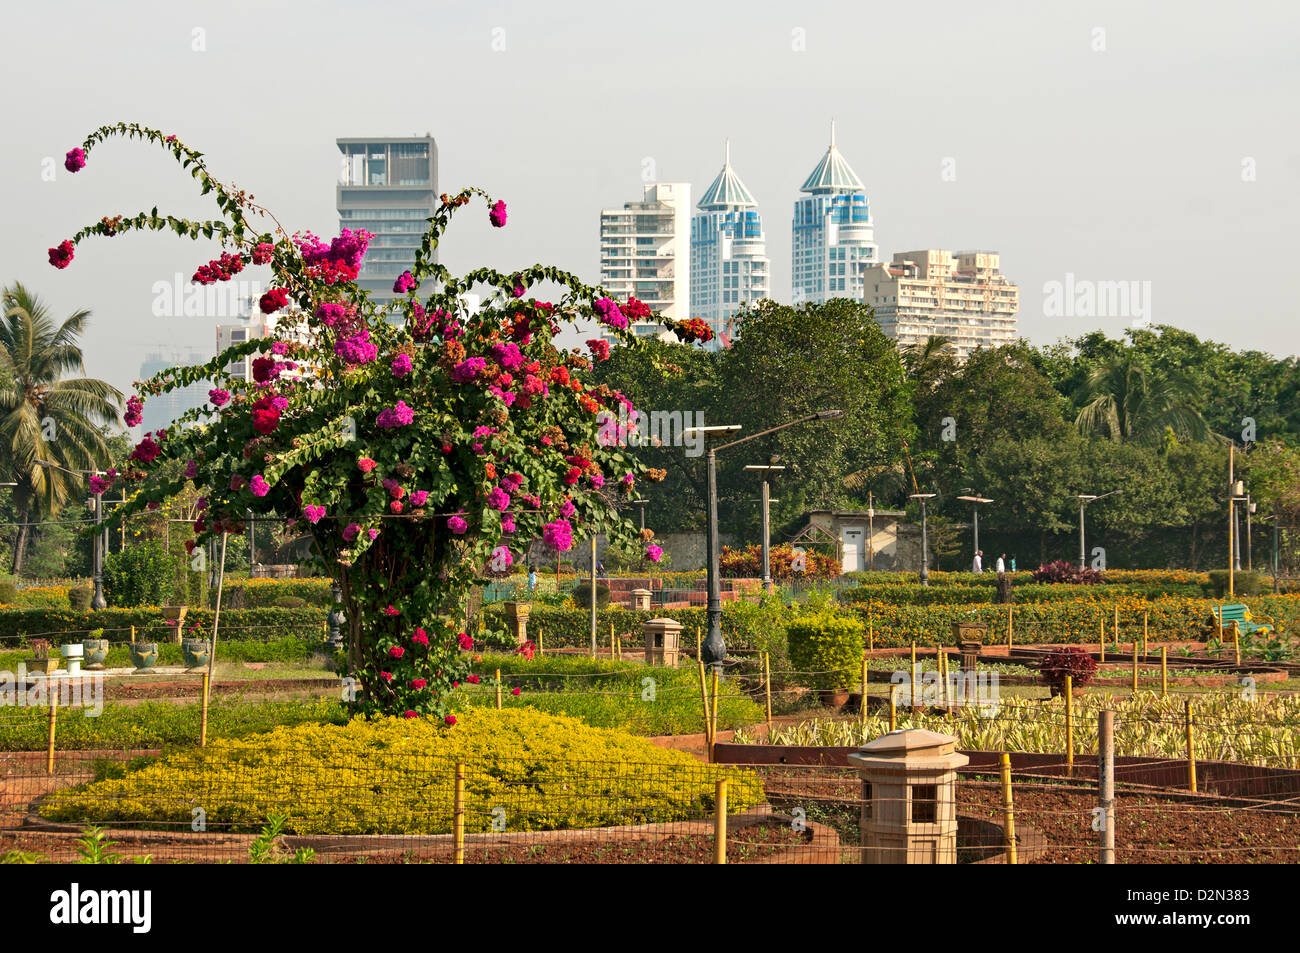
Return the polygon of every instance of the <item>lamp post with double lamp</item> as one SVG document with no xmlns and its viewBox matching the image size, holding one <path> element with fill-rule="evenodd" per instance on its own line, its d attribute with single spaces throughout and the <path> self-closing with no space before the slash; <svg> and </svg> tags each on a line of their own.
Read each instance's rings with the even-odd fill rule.
<svg viewBox="0 0 1300 953">
<path fill-rule="evenodd" d="M 1101 495 L 1083 494 L 1078 494 L 1079 506 L 1079 529 L 1080 537 L 1079 566 L 1080 570 L 1086 567 L 1085 518 L 1085 507 L 1090 504 L 1106 497 L 1124 492 L 1121 488 Z"/>
<path fill-rule="evenodd" d="M 937 495 L 932 493 L 916 493 L 908 495 L 910 499 L 918 500 L 921 506 L 922 522 L 922 559 L 919 577 L 920 585 L 928 586 L 929 573 L 928 566 L 928 535 L 927 512 L 927 501 Z"/>
<path fill-rule="evenodd" d="M 973 511 L 973 539 L 974 553 L 978 554 L 980 550 L 979 537 L 978 505 L 996 502 L 992 499 L 976 495 L 964 495 L 956 497 L 958 500 L 971 502 Z M 969 488 L 966 493 L 973 493 Z"/>
<path fill-rule="evenodd" d="M 844 415 L 838 408 L 817 412 L 724 444 L 716 444 L 716 441 L 741 429 L 739 425 L 691 428 L 683 432 L 683 438 L 688 441 L 703 437 L 707 444 L 707 515 L 708 523 L 706 535 L 707 579 L 707 600 L 706 609 L 708 633 L 702 647 L 703 661 L 718 667 L 726 657 L 726 647 L 721 632 L 721 612 L 716 479 L 716 456 L 718 452 L 799 424 L 811 421 L 832 419 Z"/>
<path fill-rule="evenodd" d="M 107 548 L 107 530 L 96 531 L 93 541 L 93 580 L 94 590 L 91 603 L 92 608 L 97 609 L 108 608 L 103 589 L 103 568 L 104 554 Z M 70 474 L 95 476 L 106 475 L 106 470 L 69 469 L 47 460 L 36 460 L 35 464 L 48 468 L 57 469 Z M 95 526 L 100 527 L 103 521 L 102 493 L 94 493 L 93 497 L 94 517 Z"/>
<path fill-rule="evenodd" d="M 643 534 L 646 527 L 645 522 L 645 507 L 650 501 L 646 499 L 635 499 L 627 501 L 629 504 L 640 506 L 640 528 Z"/>
<path fill-rule="evenodd" d="M 783 465 L 769 464 L 765 465 L 745 465 L 744 471 L 762 473 L 764 478 L 761 487 L 761 539 L 762 581 L 764 589 L 769 593 L 773 591 L 773 584 L 770 567 L 770 491 L 768 474 L 786 469 Z"/>
</svg>

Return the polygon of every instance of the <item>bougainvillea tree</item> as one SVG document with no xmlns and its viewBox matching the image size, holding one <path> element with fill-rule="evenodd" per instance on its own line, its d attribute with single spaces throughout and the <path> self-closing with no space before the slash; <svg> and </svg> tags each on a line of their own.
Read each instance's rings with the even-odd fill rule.
<svg viewBox="0 0 1300 953">
<path fill-rule="evenodd" d="M 127 470 L 108 478 L 133 483 L 133 498 L 119 516 L 157 505 L 191 483 L 204 494 L 190 550 L 224 534 L 244 532 L 246 511 L 293 520 L 313 540 L 316 557 L 341 588 L 349 625 L 348 663 L 362 712 L 446 716 L 448 696 L 467 673 L 472 639 L 462 631 L 465 605 L 475 580 L 515 562 L 533 538 L 563 551 L 599 531 L 626 545 L 637 533 L 618 513 L 619 496 L 632 494 L 637 480 L 662 476 L 643 467 L 608 432 L 608 421 L 627 400 L 616 391 L 584 384 L 583 373 L 609 352 L 604 337 L 587 342 L 586 350 L 559 350 L 554 341 L 563 324 L 594 317 L 608 336 L 637 347 L 629 322 L 654 318 L 686 339 L 700 340 L 701 327 L 658 317 L 636 299 L 620 303 L 555 267 L 539 265 L 508 274 L 484 267 L 458 277 L 431 259 L 454 213 L 476 198 L 486 201 L 492 226 L 507 226 L 507 206 L 475 188 L 442 198 L 410 270 L 398 277 L 392 304 L 374 303 L 356 280 L 371 235 L 346 229 L 330 241 L 287 231 L 246 192 L 222 184 L 210 174 L 201 154 L 157 130 L 124 123 L 99 128 L 67 156 L 66 168 L 80 172 L 97 146 L 114 137 L 139 138 L 169 153 L 219 206 L 220 218 L 202 222 L 151 212 L 102 219 L 50 249 L 51 265 L 66 269 L 83 239 L 143 230 L 171 230 L 181 237 L 218 239 L 223 251 L 194 272 L 195 283 L 223 282 L 251 266 L 269 266 L 273 280 L 259 307 L 277 317 L 272 334 L 228 348 L 205 365 L 172 368 L 139 385 L 123 420 L 137 426 L 144 399 L 197 382 L 210 381 L 209 403 L 138 442 Z M 542 281 L 558 291 L 558 301 L 539 301 L 528 292 Z M 225 368 L 249 359 L 252 379 L 231 378 Z M 487 294 L 476 310 L 464 303 L 470 289 Z"/>
</svg>

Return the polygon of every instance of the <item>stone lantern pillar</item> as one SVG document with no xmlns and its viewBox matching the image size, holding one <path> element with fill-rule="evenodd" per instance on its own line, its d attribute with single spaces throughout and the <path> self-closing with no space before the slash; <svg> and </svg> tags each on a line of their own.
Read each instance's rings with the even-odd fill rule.
<svg viewBox="0 0 1300 953">
<path fill-rule="evenodd" d="M 651 590 L 643 588 L 636 588 L 631 591 L 631 594 L 633 603 L 632 608 L 638 611 L 650 610 Z"/>
<path fill-rule="evenodd" d="M 965 622 L 953 622 L 952 627 L 952 635 L 955 643 L 961 648 L 961 670 L 973 673 L 977 668 L 977 660 L 988 631 L 987 625 L 983 623 Z"/>
<path fill-rule="evenodd" d="M 892 731 L 849 754 L 849 761 L 857 768 L 862 779 L 862 802 L 860 825 L 862 836 L 862 864 L 956 864 L 956 770 L 969 762 L 966 756 L 955 752 L 956 738 L 922 729 Z"/>
<path fill-rule="evenodd" d="M 530 614 L 531 604 L 526 602 L 512 601 L 506 601 L 504 604 L 508 626 L 516 644 L 521 645 L 528 641 L 526 630 L 527 621 Z"/>
<path fill-rule="evenodd" d="M 672 667 L 678 665 L 681 624 L 670 618 L 657 618 L 643 622 L 641 626 L 645 640 L 645 664 L 658 664 Z"/>
</svg>

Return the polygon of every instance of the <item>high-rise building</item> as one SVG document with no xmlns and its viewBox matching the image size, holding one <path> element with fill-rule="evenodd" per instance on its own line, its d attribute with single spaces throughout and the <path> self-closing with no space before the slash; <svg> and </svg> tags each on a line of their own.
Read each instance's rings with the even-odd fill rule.
<svg viewBox="0 0 1300 953">
<path fill-rule="evenodd" d="M 795 201 L 792 228 L 792 300 L 795 305 L 807 302 L 819 303 L 837 297 L 860 299 L 862 295 L 861 277 L 863 264 L 876 262 L 879 256 L 866 192 L 862 182 L 836 147 L 833 122 L 829 148 L 802 186 L 803 195 Z"/>
<path fill-rule="evenodd" d="M 626 203 L 622 209 L 602 209 L 600 218 L 601 254 L 600 282 L 604 290 L 619 301 L 634 297 L 668 318 L 683 319 L 690 317 L 690 183 L 656 183 L 644 186 L 643 201 Z M 633 326 L 637 334 L 655 336 L 664 331 L 659 324 L 643 322 Z"/>
<path fill-rule="evenodd" d="M 921 343 L 931 336 L 942 336 L 950 340 L 957 358 L 964 359 L 977 347 L 995 347 L 1016 340 L 1018 287 L 1000 272 L 1000 254 L 988 251 L 951 252 L 931 249 L 894 254 L 892 262 L 865 265 L 862 270 L 864 289 L 863 302 L 872 307 L 881 329 L 900 346 Z"/>
<path fill-rule="evenodd" d="M 392 286 L 399 275 L 413 265 L 420 244 L 439 201 L 437 189 L 437 147 L 432 136 L 404 138 L 341 138 L 336 141 L 343 158 L 336 198 L 341 228 L 364 229 L 374 234 L 362 262 L 358 283 L 381 306 L 396 298 Z"/>
<path fill-rule="evenodd" d="M 764 233 L 756 201 L 735 172 L 729 161 L 729 145 L 724 145 L 724 166 L 699 202 L 691 224 L 691 316 L 709 322 L 715 336 L 708 346 L 713 349 L 727 346 L 738 332 L 735 317 L 745 303 L 752 303 L 770 297 L 770 261 L 766 256 Z"/>
<path fill-rule="evenodd" d="M 150 396 L 144 403 L 140 428 L 147 432 L 165 429 L 185 413 L 206 404 L 208 390 L 211 385 L 204 380 L 186 386 Z M 140 367 L 140 380 L 147 380 L 159 373 L 177 366 L 189 366 L 205 364 L 209 359 L 199 351 L 192 351 L 186 354 L 157 352 L 147 355 Z"/>
</svg>

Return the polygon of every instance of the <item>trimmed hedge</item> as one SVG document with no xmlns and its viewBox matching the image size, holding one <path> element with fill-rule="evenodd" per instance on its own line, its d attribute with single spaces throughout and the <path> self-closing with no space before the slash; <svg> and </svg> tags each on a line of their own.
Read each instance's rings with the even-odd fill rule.
<svg viewBox="0 0 1300 953">
<path fill-rule="evenodd" d="M 327 609 L 332 605 L 332 581 L 326 578 L 282 579 L 260 579 L 227 579 L 223 584 L 222 603 L 224 608 L 244 608 L 249 609 L 275 607 L 277 600 L 285 598 L 302 599 L 306 605 L 317 606 Z M 215 590 L 210 595 L 210 601 L 215 600 Z"/>
<path fill-rule="evenodd" d="M 826 690 L 843 690 L 854 684 L 860 677 L 865 636 L 865 625 L 857 619 L 826 612 L 791 620 L 787 628 L 790 661 L 796 672 L 797 681 L 815 688 Z"/>
<path fill-rule="evenodd" d="M 22 636 L 47 638 L 57 643 L 61 636 L 83 635 L 95 629 L 105 629 L 104 637 L 113 642 L 130 641 L 130 626 L 136 626 L 136 640 L 168 641 L 174 630 L 165 623 L 158 607 L 141 607 L 78 611 L 67 609 L 6 609 L 0 612 L 0 642 L 10 643 Z M 222 609 L 219 638 L 230 639 L 263 640 L 292 636 L 300 638 L 323 638 L 327 612 L 318 608 L 286 609 Z M 197 622 L 210 632 L 214 613 L 206 609 L 190 609 L 185 620 L 185 628 Z"/>
<path fill-rule="evenodd" d="M 1016 604 L 1026 604 L 1075 600 L 1111 603 L 1120 597 L 1152 600 L 1173 596 L 1202 597 L 1200 586 L 1194 583 L 1171 583 L 1162 585 L 1150 583 L 1118 583 L 1107 585 L 1025 583 L 1013 585 L 1012 596 Z M 993 601 L 994 587 L 959 583 L 902 586 L 876 583 L 863 585 L 841 591 L 837 598 L 844 603 L 876 601 L 905 605 L 938 605 L 987 603 Z"/>
</svg>

